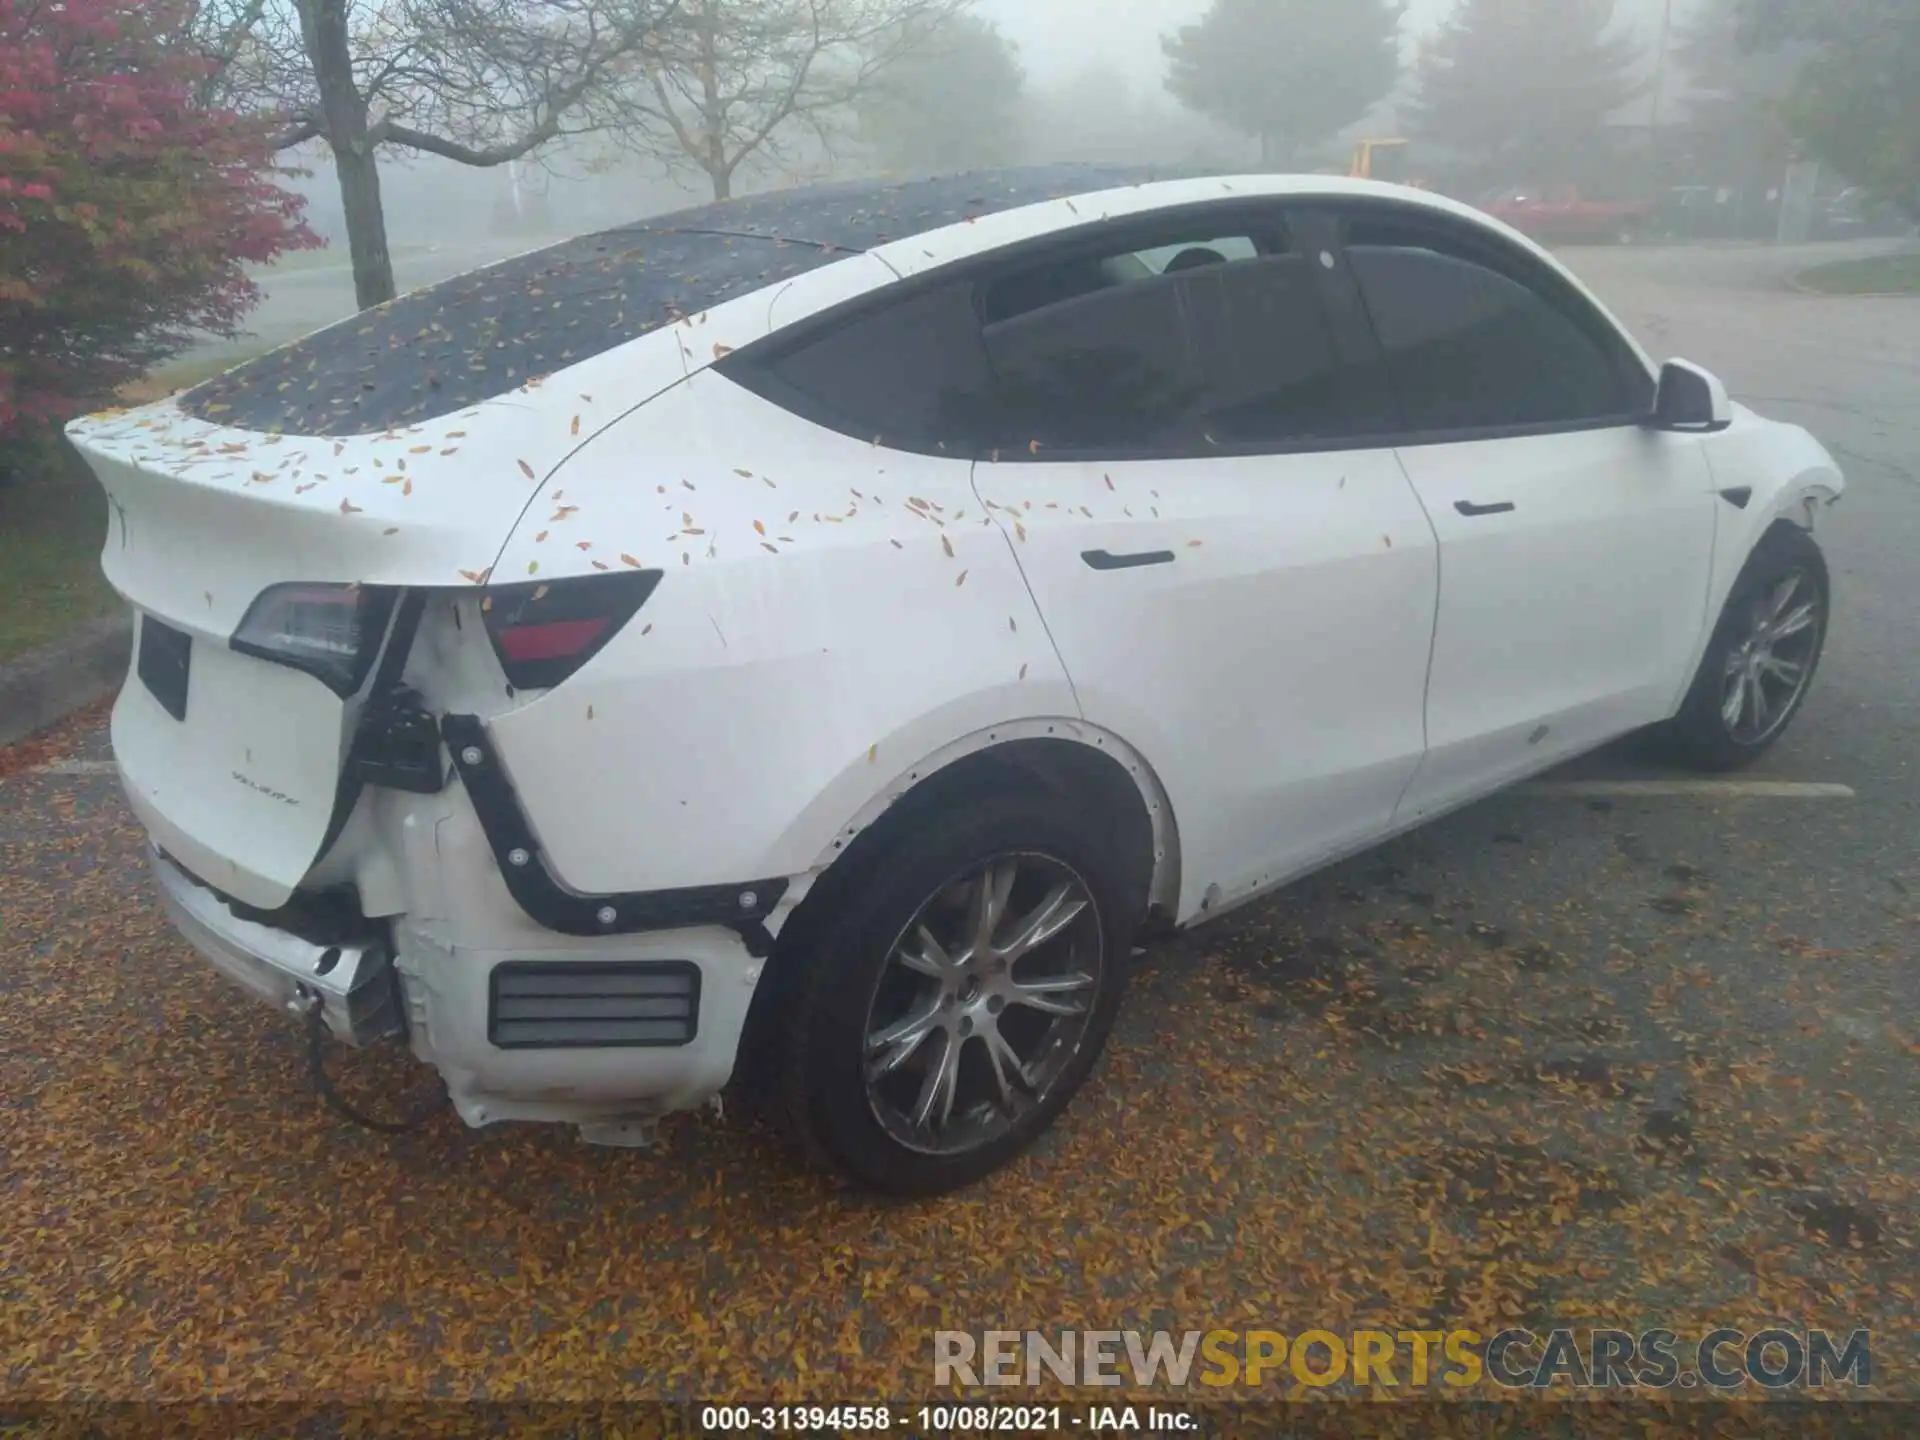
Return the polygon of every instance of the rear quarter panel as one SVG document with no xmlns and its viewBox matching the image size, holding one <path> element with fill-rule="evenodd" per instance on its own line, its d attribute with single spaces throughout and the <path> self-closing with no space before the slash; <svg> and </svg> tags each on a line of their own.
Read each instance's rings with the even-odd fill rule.
<svg viewBox="0 0 1920 1440">
<path fill-rule="evenodd" d="M 904 454 L 818 428 L 706 370 L 595 438 L 555 479 L 555 494 L 516 531 L 496 570 L 502 581 L 590 573 L 601 567 L 638 565 L 666 572 L 656 594 L 615 640 L 567 683 L 492 723 L 503 760 L 556 874 L 583 892 L 656 889 L 798 875 L 815 867 L 874 796 L 905 785 L 926 757 L 966 736 L 1011 719 L 1078 716 L 1074 696 L 1005 540 L 972 493 L 970 462 Z"/>
</svg>

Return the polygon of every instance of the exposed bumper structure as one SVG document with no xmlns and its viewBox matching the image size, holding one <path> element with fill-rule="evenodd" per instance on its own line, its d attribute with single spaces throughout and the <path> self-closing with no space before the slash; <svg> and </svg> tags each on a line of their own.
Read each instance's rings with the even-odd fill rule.
<svg viewBox="0 0 1920 1440">
<path fill-rule="evenodd" d="M 360 945 L 323 945 L 237 916 L 227 904 L 154 848 L 149 857 L 163 905 L 179 931 L 218 971 L 259 998 L 295 1014 L 304 1014 L 316 1000 L 328 1027 L 337 1038 L 356 1046 L 403 1033 L 390 945 L 372 934 Z"/>
</svg>

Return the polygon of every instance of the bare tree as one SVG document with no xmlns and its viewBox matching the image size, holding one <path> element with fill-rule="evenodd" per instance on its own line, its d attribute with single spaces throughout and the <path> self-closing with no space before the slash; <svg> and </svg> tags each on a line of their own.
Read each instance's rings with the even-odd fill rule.
<svg viewBox="0 0 1920 1440">
<path fill-rule="evenodd" d="M 637 142 L 673 167 L 694 166 L 709 179 L 715 199 L 730 199 L 740 165 L 758 154 L 780 162 L 791 139 L 805 134 L 831 152 L 840 125 L 850 119 L 853 104 L 937 23 L 969 8 L 972 0 L 683 0 L 675 14 L 630 66 L 637 97 L 632 103 L 641 120 Z"/>
<path fill-rule="evenodd" d="M 520 159 L 563 137 L 618 129 L 632 122 L 623 68 L 655 41 L 677 0 L 198 0 L 186 39 L 210 61 L 206 98 L 277 119 L 282 150 L 318 140 L 329 146 L 338 178 L 359 305 L 364 308 L 391 300 L 395 295 L 377 158 L 383 148 L 434 155 L 468 166 L 493 167 Z"/>
</svg>

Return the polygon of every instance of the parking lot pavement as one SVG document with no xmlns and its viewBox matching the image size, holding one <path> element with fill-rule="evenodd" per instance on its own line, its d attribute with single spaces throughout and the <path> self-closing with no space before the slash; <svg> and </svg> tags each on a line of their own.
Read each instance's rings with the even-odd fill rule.
<svg viewBox="0 0 1920 1440">
<path fill-rule="evenodd" d="M 1850 789 L 1772 794 L 1527 790 L 1495 798 L 1144 955 L 1108 1060 L 1036 1154 L 973 1192 L 922 1206 L 868 1205 L 800 1167 L 748 1105 L 674 1122 L 655 1153 L 591 1150 L 561 1130 L 465 1130 L 448 1115 L 397 1141 L 344 1126 L 313 1099 L 297 1029 L 203 973 L 140 890 L 139 838 L 117 796 L 97 718 L 33 757 L 62 767 L 0 778 L 0 1323 L 0 1395 L 22 1398 L 897 1397 L 929 1392 L 935 1328 L 1549 1328 L 1553 1323 L 1873 1330 L 1875 1394 L 1917 1397 L 1915 1225 L 1920 1143 L 1915 955 L 1920 952 L 1920 790 L 1910 760 L 1920 649 L 1920 487 L 1920 323 L 1900 334 L 1872 309 L 1750 289 L 1737 312 L 1712 283 L 1611 254 L 1591 269 L 1607 299 L 1666 327 L 1652 348 L 1690 355 L 1852 453 L 1853 492 L 1823 531 L 1840 582 L 1838 629 L 1811 704 L 1758 778 Z M 407 1105 L 425 1078 L 397 1056 L 338 1053 L 341 1084 L 368 1104 Z M 1581 763 L 1555 782 L 1661 778 L 1624 750 Z"/>
</svg>

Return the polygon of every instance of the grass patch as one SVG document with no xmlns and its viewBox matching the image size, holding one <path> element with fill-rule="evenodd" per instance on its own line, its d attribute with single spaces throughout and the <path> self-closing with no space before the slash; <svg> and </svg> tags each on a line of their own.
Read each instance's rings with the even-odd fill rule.
<svg viewBox="0 0 1920 1440">
<path fill-rule="evenodd" d="M 339 268 L 350 264 L 349 252 L 345 246 L 328 245 L 320 249 L 290 251 L 281 255 L 270 265 L 250 267 L 257 279 L 319 269 Z"/>
<path fill-rule="evenodd" d="M 55 641 L 94 620 L 114 613 L 124 604 L 101 574 L 100 557 L 109 525 L 106 496 L 82 459 L 56 430 L 51 431 L 0 447 L 0 577 L 0 661 Z M 262 353 L 263 347 L 243 347 L 163 365 L 120 392 L 119 404 L 146 404 L 199 383 Z"/>
<path fill-rule="evenodd" d="M 1842 295 L 1920 294 L 1920 251 L 1827 264 L 1807 271 L 1798 276 L 1798 283 L 1804 288 L 1825 294 Z"/>
<path fill-rule="evenodd" d="M 147 404 L 199 384 L 264 353 L 267 347 L 254 345 L 223 351 L 213 355 L 194 357 L 162 365 L 121 391 L 118 403 L 130 405 Z"/>
<path fill-rule="evenodd" d="M 49 435 L 43 439 L 21 442 L 0 453 L 0 572 L 7 580 L 0 588 L 0 660 L 52 642 L 94 620 L 116 612 L 123 603 L 101 575 L 100 558 L 108 523 L 105 495 L 81 459 L 61 437 Z"/>
</svg>

